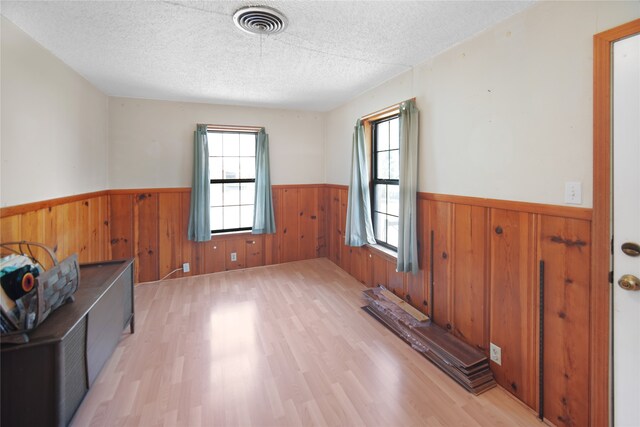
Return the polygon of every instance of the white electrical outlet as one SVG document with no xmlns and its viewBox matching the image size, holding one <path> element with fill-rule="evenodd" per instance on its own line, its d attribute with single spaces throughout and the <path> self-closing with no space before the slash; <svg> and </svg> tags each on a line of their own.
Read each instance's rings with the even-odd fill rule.
<svg viewBox="0 0 640 427">
<path fill-rule="evenodd" d="M 188 263 L 183 263 L 183 272 L 185 273 L 190 272 L 190 264 Z"/>
<path fill-rule="evenodd" d="M 492 343 L 490 343 L 490 360 L 499 365 L 501 365 L 501 348 L 496 345 Z"/>
<path fill-rule="evenodd" d="M 578 205 L 582 204 L 582 191 L 581 182 L 565 182 L 565 203 L 570 204 L 578 204 Z"/>
<path fill-rule="evenodd" d="M 237 260 L 237 254 L 236 252 L 232 252 L 231 254 L 230 252 L 230 258 L 231 262 L 236 262 Z"/>
</svg>

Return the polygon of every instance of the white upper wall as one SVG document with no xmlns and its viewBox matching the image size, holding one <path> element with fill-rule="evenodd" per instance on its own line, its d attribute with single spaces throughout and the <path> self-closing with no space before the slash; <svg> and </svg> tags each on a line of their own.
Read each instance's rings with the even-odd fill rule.
<svg viewBox="0 0 640 427">
<path fill-rule="evenodd" d="M 1 22 L 1 83 L 0 206 L 9 206 L 106 189 L 107 183 L 107 97 L 3 16 Z"/>
<path fill-rule="evenodd" d="M 193 144 L 193 133 L 198 123 L 224 125 L 240 125 L 265 127 L 270 139 L 270 163 L 272 184 L 315 184 L 324 182 L 323 167 L 323 114 L 319 113 L 192 103 L 121 98 L 109 98 L 109 188 L 191 187 L 192 182 Z"/>
<path fill-rule="evenodd" d="M 419 191 L 560 205 L 564 204 L 564 184 L 568 181 L 581 181 L 583 186 L 583 207 L 592 207 L 592 183 L 593 35 L 634 19 L 640 16 L 640 2 L 542 2 L 487 31 L 455 47 L 328 113 L 326 119 L 325 169 L 326 183 L 348 184 L 353 126 L 357 118 L 414 96 L 420 112 L 419 172 Z"/>
<path fill-rule="evenodd" d="M 583 182 L 583 207 L 592 207 L 592 35 L 640 16 L 640 2 L 541 2 L 532 8 L 467 41 L 327 114 L 318 113 L 107 97 L 11 23 L 2 17 L 1 60 L 1 93 L 0 206 L 8 206 L 110 188 L 181 187 L 191 185 L 193 131 L 197 123 L 228 124 L 264 126 L 270 135 L 272 183 L 276 184 L 349 183 L 352 129 L 356 118 L 415 95 L 421 114 L 419 191 L 555 204 L 562 204 L 565 181 Z"/>
</svg>

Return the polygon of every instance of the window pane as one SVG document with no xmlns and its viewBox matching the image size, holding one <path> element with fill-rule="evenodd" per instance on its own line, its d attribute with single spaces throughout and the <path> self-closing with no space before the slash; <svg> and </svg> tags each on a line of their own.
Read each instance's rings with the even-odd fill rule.
<svg viewBox="0 0 640 427">
<path fill-rule="evenodd" d="M 255 157 L 240 157 L 240 178 L 244 178 L 251 179 L 255 178 Z"/>
<path fill-rule="evenodd" d="M 224 221 L 223 219 L 225 229 L 234 229 L 240 227 L 240 221 L 239 223 L 240 215 L 239 206 L 226 206 L 223 208 L 224 212 Z"/>
<path fill-rule="evenodd" d="M 255 156 L 255 151 L 256 135 L 252 133 L 240 133 L 240 156 Z"/>
<path fill-rule="evenodd" d="M 388 195 L 388 208 L 387 213 L 391 215 L 399 216 L 399 185 L 389 185 L 387 189 Z"/>
<path fill-rule="evenodd" d="M 241 226 L 242 228 L 247 227 L 252 227 L 253 225 L 253 214 L 254 208 L 253 204 L 248 206 L 242 206 L 240 207 L 241 217 Z"/>
<path fill-rule="evenodd" d="M 376 173 L 378 179 L 389 179 L 389 154 L 388 150 L 383 152 L 377 153 L 377 165 L 376 163 L 377 175 Z"/>
<path fill-rule="evenodd" d="M 389 145 L 390 149 L 399 149 L 399 118 L 394 119 L 389 121 L 389 130 L 390 134 L 389 139 Z"/>
<path fill-rule="evenodd" d="M 387 185 L 381 184 L 375 184 L 375 203 L 374 210 L 382 212 L 387 212 Z"/>
<path fill-rule="evenodd" d="M 374 219 L 375 235 L 376 239 L 382 241 L 386 241 L 386 215 L 378 213 L 374 213 Z"/>
<path fill-rule="evenodd" d="M 210 225 L 212 230 L 218 230 L 223 229 L 223 208 L 221 207 L 212 207 L 210 211 Z"/>
<path fill-rule="evenodd" d="M 222 156 L 222 134 L 218 132 L 208 132 L 208 138 L 209 156 Z"/>
<path fill-rule="evenodd" d="M 389 146 L 389 122 L 388 121 L 380 123 L 376 126 L 376 135 L 377 151 L 388 150 Z"/>
<path fill-rule="evenodd" d="M 223 156 L 239 156 L 239 133 L 223 133 Z"/>
<path fill-rule="evenodd" d="M 240 162 L 238 157 L 223 157 L 223 164 L 224 172 L 223 179 L 236 179 L 240 178 L 239 173 Z"/>
<path fill-rule="evenodd" d="M 240 193 L 240 205 L 251 205 L 254 203 L 254 199 L 255 183 L 242 183 Z"/>
<path fill-rule="evenodd" d="M 239 205 L 240 198 L 240 184 L 235 183 L 233 184 L 224 184 L 224 205 L 228 206 L 231 205 Z"/>
<path fill-rule="evenodd" d="M 220 157 L 210 157 L 209 160 L 209 173 L 210 179 L 222 179 L 222 158 Z"/>
<path fill-rule="evenodd" d="M 223 204 L 223 184 L 211 184 L 210 187 L 210 204 L 212 207 L 215 206 L 222 206 Z"/>
<path fill-rule="evenodd" d="M 397 247 L 398 245 L 398 217 L 387 216 L 388 226 L 387 243 L 392 246 Z"/>
<path fill-rule="evenodd" d="M 399 179 L 399 150 L 393 150 L 389 152 L 390 160 L 390 166 L 389 175 L 390 179 Z"/>
</svg>

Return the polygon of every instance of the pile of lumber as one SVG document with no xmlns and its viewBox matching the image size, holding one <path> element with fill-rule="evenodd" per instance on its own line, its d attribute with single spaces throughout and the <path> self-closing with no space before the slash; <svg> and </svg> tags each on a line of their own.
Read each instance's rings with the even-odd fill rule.
<svg viewBox="0 0 640 427">
<path fill-rule="evenodd" d="M 432 362 L 470 392 L 477 395 L 495 386 L 495 380 L 489 366 L 488 358 L 481 352 L 457 338 L 443 328 L 433 323 L 430 319 L 381 286 L 363 291 L 367 305 L 362 308 Z"/>
</svg>

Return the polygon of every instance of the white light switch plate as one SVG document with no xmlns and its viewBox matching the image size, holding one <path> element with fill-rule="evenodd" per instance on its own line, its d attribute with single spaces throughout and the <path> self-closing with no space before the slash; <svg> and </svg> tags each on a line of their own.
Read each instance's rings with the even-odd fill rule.
<svg viewBox="0 0 640 427">
<path fill-rule="evenodd" d="M 575 204 L 579 205 L 582 204 L 582 187 L 581 182 L 565 182 L 565 195 L 564 199 L 565 203 L 570 204 Z"/>
</svg>

